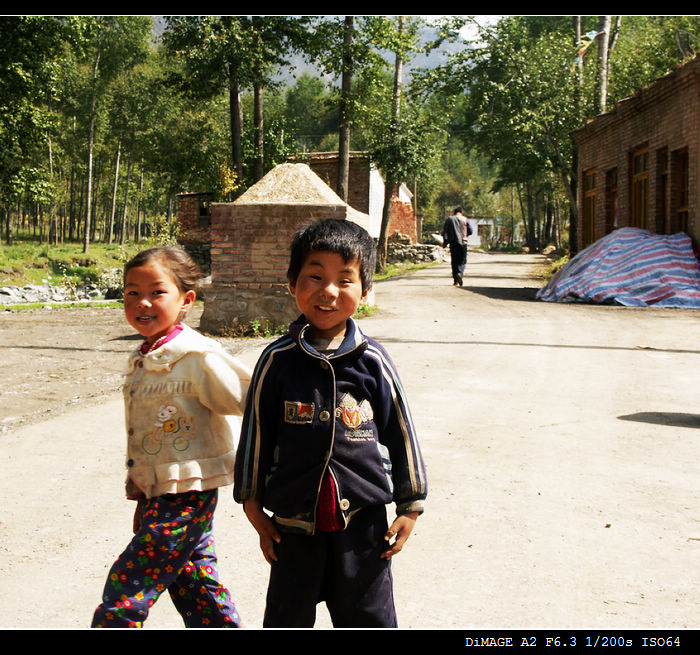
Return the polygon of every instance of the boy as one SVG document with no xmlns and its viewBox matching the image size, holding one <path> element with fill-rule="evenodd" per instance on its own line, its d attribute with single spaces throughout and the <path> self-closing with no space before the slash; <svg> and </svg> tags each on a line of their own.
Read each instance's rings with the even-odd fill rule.
<svg viewBox="0 0 700 655">
<path fill-rule="evenodd" d="M 288 274 L 289 288 L 302 314 L 289 328 L 289 332 L 262 352 L 251 383 L 236 460 L 234 495 L 259 535 L 261 549 L 271 568 L 263 627 L 314 627 L 317 602 L 325 601 L 335 627 L 396 627 L 390 560 L 402 548 L 420 514 L 427 491 L 424 466 L 404 394 L 393 364 L 381 346 L 363 335 L 351 317 L 370 291 L 376 245 L 364 229 L 346 220 L 320 220 L 298 231 L 293 239 Z M 397 518 L 387 530 L 386 503 L 396 502 Z"/>
</svg>

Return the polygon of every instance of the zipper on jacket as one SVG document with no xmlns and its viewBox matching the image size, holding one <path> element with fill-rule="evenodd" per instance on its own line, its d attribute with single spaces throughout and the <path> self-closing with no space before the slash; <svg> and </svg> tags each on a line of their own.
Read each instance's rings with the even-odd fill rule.
<svg viewBox="0 0 700 655">
<path fill-rule="evenodd" d="M 332 475 L 335 483 L 335 477 L 329 467 L 331 457 L 334 444 L 336 423 L 335 419 L 336 405 L 336 387 L 335 372 L 333 367 L 328 358 L 310 353 L 305 351 L 319 361 L 326 364 L 331 374 L 332 390 L 332 407 L 329 419 L 332 427 L 331 432 L 331 439 L 322 473 L 318 482 L 313 514 L 312 534 L 316 533 L 317 514 L 321 487 L 327 470 Z M 338 493 L 337 485 L 334 493 Z"/>
</svg>

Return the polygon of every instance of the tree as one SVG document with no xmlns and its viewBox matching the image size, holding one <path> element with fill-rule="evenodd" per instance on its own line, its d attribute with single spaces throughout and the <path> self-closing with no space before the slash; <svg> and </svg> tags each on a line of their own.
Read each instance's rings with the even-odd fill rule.
<svg viewBox="0 0 700 655">
<path fill-rule="evenodd" d="M 498 170 L 499 176 L 494 188 L 498 189 L 511 184 L 520 185 L 528 191 L 526 206 L 533 229 L 528 230 L 531 249 L 538 249 L 535 210 L 539 203 L 535 197 L 542 192 L 544 180 L 550 170 L 556 171 L 567 194 L 572 215 L 577 215 L 576 197 L 570 181 L 575 178 L 571 168 L 573 145 L 570 134 L 578 124 L 576 107 L 573 102 L 576 78 L 572 61 L 569 31 L 571 27 L 559 21 L 529 20 L 524 17 L 509 17 L 500 21 L 496 26 L 480 31 L 483 46 L 466 47 L 451 57 L 449 63 L 425 75 L 424 83 L 444 93 L 457 87 L 466 90 L 469 101 L 465 108 L 465 144 L 484 153 Z"/>
<path fill-rule="evenodd" d="M 351 50 L 354 36 L 354 16 L 345 16 L 343 35 L 342 57 L 341 90 L 339 102 L 339 125 L 338 129 L 339 139 L 339 157 L 337 191 L 342 200 L 347 201 L 348 195 L 351 113 L 350 108 L 353 78 L 353 59 Z"/>
<path fill-rule="evenodd" d="M 55 17 L 35 16 L 7 16 L 0 20 L 0 145 L 0 193 L 4 205 L 6 241 L 11 244 L 13 238 L 8 201 L 17 201 L 22 194 L 28 191 L 33 194 L 45 195 L 48 191 L 49 177 L 45 171 L 35 165 L 35 157 L 38 152 L 48 153 L 50 132 L 53 122 L 49 104 L 56 94 L 56 69 L 54 62 L 60 53 L 64 34 L 64 23 Z"/>
<path fill-rule="evenodd" d="M 306 26 L 310 19 L 306 17 L 276 16 L 169 16 L 163 38 L 166 51 L 183 64 L 181 72 L 171 77 L 195 99 L 212 99 L 222 91 L 228 93 L 231 143 L 231 161 L 239 181 L 244 179 L 242 143 L 243 119 L 241 111 L 241 92 L 244 87 L 253 88 L 255 99 L 254 115 L 255 145 L 256 149 L 253 180 L 262 174 L 263 146 L 263 124 L 262 93 L 265 86 L 271 83 L 271 75 L 278 67 L 287 63 L 286 57 L 292 49 L 303 47 L 307 37 Z"/>
<path fill-rule="evenodd" d="M 85 222 L 83 251 L 88 252 L 91 235 L 91 225 L 93 182 L 93 162 L 96 122 L 101 100 L 104 96 L 111 81 L 122 71 L 130 68 L 145 59 L 147 53 L 152 25 L 152 18 L 145 16 L 97 16 L 84 17 L 78 27 L 76 42 L 83 59 L 90 66 L 89 87 L 88 138 Z"/>
<path fill-rule="evenodd" d="M 399 16 L 397 27 L 397 45 L 395 53 L 395 62 L 391 114 L 389 118 L 389 130 L 391 141 L 389 148 L 386 152 L 389 156 L 384 159 L 385 183 L 384 200 L 378 245 L 377 270 L 382 272 L 386 266 L 388 228 L 391 212 L 392 200 L 397 181 L 401 180 L 399 173 L 400 164 L 396 156 L 396 150 L 399 145 L 399 135 L 401 112 L 401 96 L 403 81 L 404 48 L 401 42 L 404 33 L 405 23 L 405 16 Z"/>
<path fill-rule="evenodd" d="M 306 47 L 310 56 L 332 80 L 340 80 L 340 89 L 335 91 L 339 117 L 338 135 L 339 161 L 337 183 L 338 195 L 347 201 L 347 186 L 352 127 L 359 120 L 359 115 L 371 111 L 358 92 L 358 88 L 363 87 L 371 95 L 376 86 L 383 85 L 383 75 L 386 65 L 381 51 L 392 50 L 392 37 L 394 30 L 391 20 L 384 16 L 346 16 L 330 18 L 316 19 L 314 23 L 315 30 Z"/>
<path fill-rule="evenodd" d="M 292 146 L 297 152 L 311 151 L 318 150 L 325 138 L 330 133 L 338 131 L 338 110 L 333 103 L 332 94 L 322 80 L 305 72 L 298 77 L 293 85 L 284 91 L 284 105 L 283 109 L 287 131 L 294 140 Z"/>
<path fill-rule="evenodd" d="M 621 16 L 616 16 L 615 28 L 611 32 L 612 22 L 612 16 L 600 16 L 599 30 L 597 35 L 598 47 L 598 62 L 597 75 L 598 73 L 597 109 L 598 113 L 602 113 L 606 110 L 608 78 L 609 72 L 609 61 L 617 40 L 620 28 Z"/>
</svg>

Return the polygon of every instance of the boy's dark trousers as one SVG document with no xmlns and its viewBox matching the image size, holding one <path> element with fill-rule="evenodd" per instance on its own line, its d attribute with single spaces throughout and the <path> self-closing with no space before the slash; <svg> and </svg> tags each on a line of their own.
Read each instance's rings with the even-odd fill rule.
<svg viewBox="0 0 700 655">
<path fill-rule="evenodd" d="M 281 542 L 275 545 L 278 561 L 272 564 L 263 627 L 282 627 L 291 628 L 314 627 L 317 603 L 325 601 L 334 626 L 339 628 L 360 627 L 397 627 L 390 560 L 380 559 L 380 553 L 389 548 L 384 538 L 387 528 L 386 508 L 382 505 L 362 509 L 351 519 L 347 528 L 343 531 L 310 535 L 281 533 Z"/>
</svg>

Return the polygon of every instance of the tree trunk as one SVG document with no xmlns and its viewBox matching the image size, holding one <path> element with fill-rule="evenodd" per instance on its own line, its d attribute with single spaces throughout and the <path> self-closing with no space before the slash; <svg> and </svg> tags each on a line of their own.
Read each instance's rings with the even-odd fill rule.
<svg viewBox="0 0 700 655">
<path fill-rule="evenodd" d="M 232 65 L 229 68 L 229 104 L 231 139 L 231 150 L 232 162 L 237 178 L 239 184 L 243 177 L 242 154 L 241 140 L 242 136 L 242 113 L 240 99 L 240 88 L 238 80 Z"/>
<path fill-rule="evenodd" d="M 343 53 L 343 64 L 341 90 L 339 126 L 339 151 L 337 193 L 342 200 L 347 202 L 348 196 L 349 174 L 350 132 L 350 99 L 352 90 L 353 68 L 353 61 L 351 49 L 353 39 L 354 21 L 354 16 L 346 16 L 344 26 Z"/>
<path fill-rule="evenodd" d="M 132 166 L 132 155 L 130 150 L 128 159 L 125 191 L 122 223 L 121 228 L 121 238 L 120 242 L 123 246 L 128 236 L 128 228 L 127 224 L 128 216 L 128 204 L 129 196 L 130 178 Z"/>
<path fill-rule="evenodd" d="M 141 160 L 140 165 L 139 195 L 137 202 L 137 224 L 136 228 L 135 241 L 139 242 L 141 238 L 142 228 L 142 201 L 143 195 L 144 177 L 144 173 L 143 160 Z"/>
<path fill-rule="evenodd" d="M 5 238 L 7 245 L 13 245 L 13 235 L 11 217 L 11 213 L 6 206 L 3 206 L 2 211 L 4 219 L 5 225 Z"/>
<path fill-rule="evenodd" d="M 120 163 L 121 142 L 121 138 L 118 139 L 115 166 L 115 170 L 110 216 L 110 221 L 108 233 L 108 243 L 111 244 L 114 236 L 114 224 L 118 187 L 118 183 Z"/>
<path fill-rule="evenodd" d="M 264 126 L 263 109 L 263 87 L 259 84 L 254 84 L 254 127 L 255 149 L 255 163 L 254 178 L 256 182 L 263 177 L 264 169 L 264 134 L 263 130 Z"/>
<path fill-rule="evenodd" d="M 387 260 L 387 251 L 388 233 L 394 187 L 401 181 L 395 180 L 393 171 L 385 171 L 387 177 L 384 198 L 384 203 L 377 255 L 377 271 L 385 271 Z M 400 109 L 403 63 L 403 59 L 400 53 L 397 51 L 395 61 L 392 116 L 394 124 L 391 128 L 395 131 L 398 127 L 398 121 Z M 399 17 L 398 31 L 400 36 L 403 31 L 405 20 L 404 16 Z"/>
<path fill-rule="evenodd" d="M 377 250 L 377 257 L 376 268 L 377 272 L 382 272 L 386 269 L 387 261 L 388 228 L 391 215 L 392 200 L 395 183 L 391 174 L 389 174 L 385 182 L 385 189 L 380 232 Z"/>
<path fill-rule="evenodd" d="M 89 249 L 90 239 L 90 218 L 92 207 L 92 186 L 93 164 L 93 155 L 94 141 L 97 81 L 101 51 L 101 44 L 98 42 L 95 59 L 93 67 L 92 90 L 91 105 L 89 127 L 87 186 L 87 201 L 85 219 L 84 241 L 83 252 L 87 253 Z"/>
<path fill-rule="evenodd" d="M 600 16 L 599 33 L 597 37 L 598 41 L 598 71 L 597 94 L 597 112 L 602 113 L 606 111 L 607 93 L 608 63 L 609 46 L 611 22 L 611 16 Z"/>
</svg>

